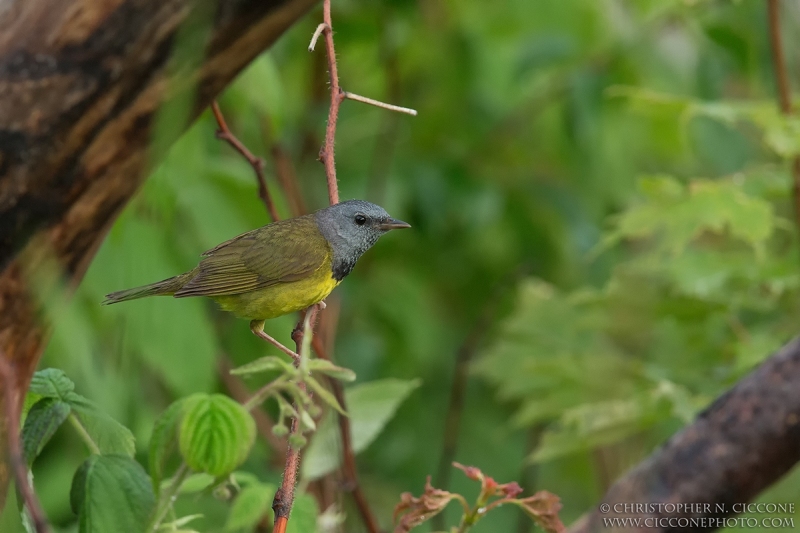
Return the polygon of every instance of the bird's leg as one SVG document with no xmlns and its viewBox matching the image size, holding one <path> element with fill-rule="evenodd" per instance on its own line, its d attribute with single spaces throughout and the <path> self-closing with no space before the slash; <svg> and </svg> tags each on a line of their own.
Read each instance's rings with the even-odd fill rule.
<svg viewBox="0 0 800 533">
<path fill-rule="evenodd" d="M 275 339 L 263 331 L 265 322 L 264 320 L 252 320 L 250 324 L 250 328 L 253 334 L 275 346 L 280 350 L 288 355 L 295 361 L 299 361 L 300 357 L 297 353 L 291 350 Z"/>
</svg>

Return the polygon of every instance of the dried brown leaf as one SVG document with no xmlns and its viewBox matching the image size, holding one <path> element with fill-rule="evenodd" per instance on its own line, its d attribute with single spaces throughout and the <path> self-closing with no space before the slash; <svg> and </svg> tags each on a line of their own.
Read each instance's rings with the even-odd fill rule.
<svg viewBox="0 0 800 533">
<path fill-rule="evenodd" d="M 431 478 L 428 476 L 423 494 L 418 498 L 407 492 L 402 494 L 400 503 L 395 507 L 394 520 L 397 524 L 394 533 L 405 533 L 428 520 L 443 510 L 450 501 L 461 497 L 457 494 L 434 488 L 430 483 Z M 399 515 L 403 515 L 398 522 Z"/>
<path fill-rule="evenodd" d="M 520 506 L 538 525 L 548 533 L 566 533 L 566 528 L 559 518 L 558 514 L 562 506 L 559 497 L 547 491 L 540 491 L 526 498 L 516 500 L 513 502 Z"/>
</svg>

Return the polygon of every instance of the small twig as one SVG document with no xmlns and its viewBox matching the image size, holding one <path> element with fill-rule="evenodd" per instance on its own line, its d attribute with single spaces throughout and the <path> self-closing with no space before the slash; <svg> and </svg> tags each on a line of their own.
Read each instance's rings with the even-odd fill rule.
<svg viewBox="0 0 800 533">
<path fill-rule="evenodd" d="M 308 48 L 309 52 L 313 52 L 315 48 L 317 41 L 319 37 L 323 31 L 331 28 L 327 24 L 323 22 L 318 25 L 313 35 Z"/>
<path fill-rule="evenodd" d="M 358 480 L 358 473 L 352 441 L 349 418 L 337 413 L 340 431 L 342 446 L 343 465 L 342 469 L 344 490 L 351 493 L 361 516 L 363 522 L 369 533 L 380 533 L 379 525 L 372 512 Z M 336 379 L 328 378 L 332 391 L 343 410 L 347 412 L 346 401 L 341 383 Z M 315 351 L 320 358 L 330 360 L 324 349 L 320 338 L 316 336 L 311 340 Z"/>
<path fill-rule="evenodd" d="M 417 116 L 417 111 L 413 109 L 389 104 L 376 100 L 362 96 L 349 92 L 344 92 L 343 94 L 344 98 L 364 103 L 385 109 L 414 116 Z"/>
<path fill-rule="evenodd" d="M 8 440 L 9 463 L 14 473 L 18 487 L 23 498 L 37 533 L 50 533 L 50 527 L 36 495 L 29 482 L 27 466 L 23 457 L 19 422 L 20 418 L 20 412 L 15 393 L 15 376 L 9 362 L 0 353 L 0 376 L 2 380 L 4 395 L 5 418 L 7 422 L 6 433 Z"/>
<path fill-rule="evenodd" d="M 259 192 L 259 196 L 264 204 L 273 222 L 279 220 L 277 211 L 268 189 L 264 172 L 264 160 L 252 154 L 247 148 L 229 129 L 217 102 L 214 100 L 211 105 L 211 109 L 218 125 L 218 129 L 216 133 L 216 137 L 226 142 L 243 156 L 252 167 L 255 173 L 258 184 Z"/>
<path fill-rule="evenodd" d="M 777 88 L 779 106 L 784 115 L 788 116 L 792 114 L 791 91 L 785 61 L 780 30 L 780 8 L 778 0 L 767 0 L 769 34 Z M 795 156 L 792 162 L 793 192 L 796 224 L 800 229 L 800 156 Z"/>
</svg>

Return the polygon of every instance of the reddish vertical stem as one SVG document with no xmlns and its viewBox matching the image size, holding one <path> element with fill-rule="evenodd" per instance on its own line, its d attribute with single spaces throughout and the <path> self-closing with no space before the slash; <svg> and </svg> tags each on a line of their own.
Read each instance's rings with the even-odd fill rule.
<svg viewBox="0 0 800 533">
<path fill-rule="evenodd" d="M 322 33 L 324 37 L 329 70 L 331 101 L 326 128 L 325 141 L 319 153 L 319 160 L 324 164 L 330 205 L 338 204 L 339 200 L 338 185 L 335 166 L 335 136 L 340 104 L 346 97 L 340 87 L 333 35 L 331 11 L 331 0 L 323 0 L 323 22 Z M 367 529 L 371 533 L 378 533 L 380 529 L 369 507 L 359 484 L 356 464 L 350 434 L 349 419 L 339 416 L 343 447 L 343 459 L 346 489 L 351 492 Z M 285 533 L 294 497 L 294 492 L 300 460 L 300 452 L 290 447 L 288 451 L 282 484 L 273 501 L 273 508 L 276 516 L 273 533 Z M 347 409 L 341 384 L 334 380 L 330 380 L 333 392 L 343 409 Z M 299 353 L 303 335 L 301 318 L 292 335 Z M 326 358 L 320 339 L 316 337 L 311 340 L 314 347 L 320 357 Z M 313 325 L 318 311 L 316 306 L 306 311 L 315 313 L 311 320 Z M 293 419 L 291 432 L 296 432 L 298 427 L 297 419 Z M 291 189 L 288 183 L 282 183 L 285 190 Z M 316 32 L 312 44 L 316 41 Z"/>
<path fill-rule="evenodd" d="M 35 493 L 29 482 L 27 468 L 22 451 L 19 422 L 20 416 L 20 411 L 14 386 L 15 374 L 6 359 L 0 356 L 0 380 L 4 395 L 3 400 L 7 425 L 9 463 L 13 471 L 19 490 L 23 497 L 25 505 L 28 510 L 34 526 L 37 533 L 50 533 L 48 522 Z"/>
<path fill-rule="evenodd" d="M 334 45 L 331 12 L 331 0 L 323 0 L 323 19 L 325 26 L 323 33 L 328 61 L 330 81 L 331 101 L 329 112 L 324 145 L 319 155 L 319 159 L 323 163 L 326 173 L 330 205 L 335 204 L 339 202 L 338 186 L 334 158 L 335 133 L 340 104 L 344 99 L 344 95 L 339 85 L 338 72 Z"/>
<path fill-rule="evenodd" d="M 275 514 L 275 521 L 272 533 L 284 533 L 286 529 L 293 504 L 300 465 L 300 449 L 292 447 L 290 438 L 287 451 L 282 483 L 273 500 L 272 508 Z M 305 313 L 311 313 L 310 322 L 312 332 L 319 313 L 318 305 L 314 305 L 305 311 L 292 332 L 292 338 L 295 342 L 296 348 L 296 353 L 300 354 L 303 341 Z M 300 431 L 297 418 L 292 417 L 290 436 Z M 304 382 L 297 384 L 301 390 L 311 395 L 308 391 Z M 295 360 L 294 365 L 298 366 L 301 361 Z"/>
<path fill-rule="evenodd" d="M 778 0 L 767 0 L 769 34 L 777 89 L 778 101 L 781 111 L 787 116 L 792 114 L 791 90 L 787 72 L 780 30 L 780 6 Z M 800 156 L 795 156 L 792 161 L 793 195 L 796 223 L 800 230 Z"/>
<path fill-rule="evenodd" d="M 273 533 L 285 533 L 292 507 L 293 504 L 300 463 L 300 450 L 293 447 L 289 444 L 286 456 L 286 461 L 281 486 L 274 496 L 272 507 L 275 514 L 275 520 Z M 291 434 L 295 434 L 298 430 L 298 422 L 296 418 L 292 418 L 291 429 Z M 299 387 L 305 391 L 305 384 L 300 382 Z M 299 342 L 296 349 L 300 350 L 300 344 Z"/>
</svg>

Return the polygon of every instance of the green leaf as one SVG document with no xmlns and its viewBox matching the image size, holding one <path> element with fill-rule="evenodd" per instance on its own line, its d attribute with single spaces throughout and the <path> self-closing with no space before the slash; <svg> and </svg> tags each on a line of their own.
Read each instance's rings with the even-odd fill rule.
<svg viewBox="0 0 800 533">
<path fill-rule="evenodd" d="M 419 380 L 406 381 L 394 379 L 385 379 L 357 385 L 346 389 L 345 398 L 348 408 L 354 452 L 359 453 L 365 449 L 372 443 L 395 413 L 399 406 L 420 384 Z M 338 425 L 334 416 L 328 416 L 321 424 L 304 455 L 301 468 L 303 478 L 311 480 L 316 479 L 336 469 L 341 461 L 341 443 Z"/>
<path fill-rule="evenodd" d="M 325 359 L 320 359 L 318 358 L 307 361 L 307 366 L 310 371 L 321 373 L 342 381 L 351 382 L 356 379 L 356 374 L 352 370 L 334 365 L 333 363 Z"/>
<path fill-rule="evenodd" d="M 269 512 L 276 488 L 274 486 L 260 483 L 256 483 L 245 487 L 238 495 L 234 501 L 227 519 L 225 526 L 225 531 L 233 531 L 244 529 L 251 531 L 265 515 Z"/>
<path fill-rule="evenodd" d="M 221 394 L 195 394 L 186 399 L 186 406 L 179 432 L 179 449 L 186 463 L 194 470 L 208 473 L 217 477 L 226 475 L 242 464 L 247 457 L 255 437 L 255 423 L 249 412 L 240 404 Z"/>
<path fill-rule="evenodd" d="M 100 454 L 120 454 L 133 457 L 135 450 L 135 438 L 130 430 L 99 409 L 96 405 L 79 395 L 71 393 L 69 403 L 79 421 L 100 450 Z"/>
<path fill-rule="evenodd" d="M 698 179 L 685 186 L 670 176 L 655 176 L 640 179 L 639 188 L 646 198 L 645 202 L 629 209 L 618 217 L 615 229 L 604 240 L 604 248 L 626 238 L 658 237 L 660 247 L 676 255 L 682 253 L 688 244 L 707 232 L 719 234 L 726 232 L 750 245 L 757 253 L 762 254 L 767 239 L 771 236 L 776 224 L 776 219 L 772 205 L 763 199 L 750 196 L 743 191 L 741 185 L 731 180 L 714 180 Z"/>
<path fill-rule="evenodd" d="M 219 483 L 218 479 L 206 473 L 198 473 L 187 476 L 186 478 L 180 486 L 179 493 L 182 494 L 193 494 L 205 491 L 210 489 L 214 486 Z M 161 482 L 162 489 L 168 486 L 172 481 L 172 479 L 168 479 Z"/>
<path fill-rule="evenodd" d="M 68 404 L 58 399 L 50 397 L 45 397 L 34 404 L 28 413 L 21 434 L 23 452 L 26 462 L 30 466 L 53 435 L 70 414 L 71 409 Z"/>
<path fill-rule="evenodd" d="M 266 372 L 275 371 L 288 371 L 293 372 L 295 371 L 294 367 L 277 356 L 266 356 L 231 370 L 230 374 L 238 375 L 242 375 Z"/>
<path fill-rule="evenodd" d="M 296 496 L 294 502 L 287 528 L 287 533 L 315 533 L 318 531 L 317 526 L 317 517 L 319 513 L 316 501 L 313 497 L 308 494 L 304 493 Z"/>
<path fill-rule="evenodd" d="M 341 414 L 347 416 L 345 412 L 334 395 L 326 389 L 316 380 L 313 377 L 309 376 L 305 378 L 305 382 L 321 400 L 322 400 Z"/>
<path fill-rule="evenodd" d="M 142 467 L 129 457 L 118 455 L 93 455 L 81 465 L 74 476 L 70 493 L 70 501 L 73 511 L 79 515 L 79 533 L 144 532 L 155 506 L 155 499 L 149 478 Z"/>
<path fill-rule="evenodd" d="M 48 368 L 35 373 L 30 386 L 30 393 L 44 397 L 58 399 L 68 405 L 80 424 L 97 446 L 102 454 L 122 454 L 133 457 L 135 450 L 135 440 L 131 431 L 101 410 L 92 402 L 86 398 L 74 392 L 74 384 L 60 369 Z"/>
<path fill-rule="evenodd" d="M 53 368 L 48 368 L 36 372 L 33 377 L 29 389 L 30 392 L 45 397 L 55 398 L 63 400 L 67 400 L 68 395 L 73 392 L 75 387 L 73 382 L 69 379 L 63 371 Z"/>
<path fill-rule="evenodd" d="M 155 492 L 158 494 L 161 481 L 164 476 L 164 471 L 168 457 L 177 444 L 178 440 L 178 427 L 184 411 L 186 397 L 171 404 L 155 421 L 149 447 L 149 469 Z"/>
</svg>

